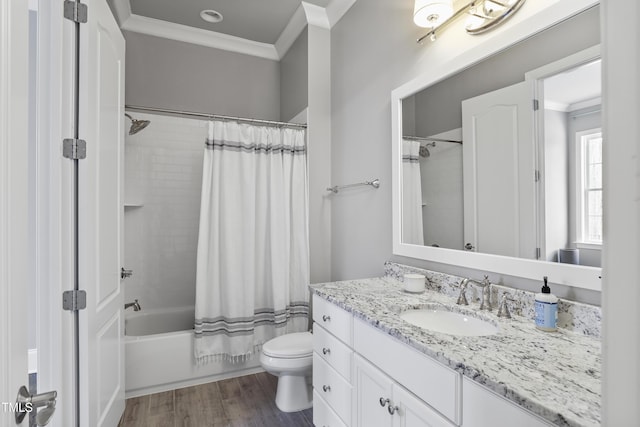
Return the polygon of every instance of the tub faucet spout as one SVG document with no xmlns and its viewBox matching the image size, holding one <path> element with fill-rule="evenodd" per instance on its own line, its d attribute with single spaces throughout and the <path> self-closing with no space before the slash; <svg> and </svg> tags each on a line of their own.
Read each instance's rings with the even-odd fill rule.
<svg viewBox="0 0 640 427">
<path fill-rule="evenodd" d="M 134 302 L 130 303 L 125 303 L 124 308 L 125 310 L 129 308 L 129 307 L 133 307 L 133 310 L 136 311 L 140 311 L 141 309 L 141 307 L 137 299 L 135 299 Z"/>
</svg>

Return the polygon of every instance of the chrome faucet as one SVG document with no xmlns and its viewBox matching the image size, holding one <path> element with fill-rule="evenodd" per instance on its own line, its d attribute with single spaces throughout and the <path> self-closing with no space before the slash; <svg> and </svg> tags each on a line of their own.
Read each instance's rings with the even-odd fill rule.
<svg viewBox="0 0 640 427">
<path fill-rule="evenodd" d="M 125 310 L 129 308 L 129 307 L 133 307 L 133 310 L 136 311 L 140 311 L 141 309 L 141 307 L 138 301 L 138 299 L 135 299 L 134 302 L 130 303 L 125 303 L 124 308 Z"/>
<path fill-rule="evenodd" d="M 482 296 L 481 301 L 480 310 L 486 310 L 491 311 L 492 309 L 490 299 L 491 288 L 491 284 L 486 274 L 481 282 L 467 278 L 463 279 L 460 284 L 461 290 L 457 302 L 458 305 L 468 305 L 465 293 L 469 283 L 471 283 L 481 288 L 482 292 Z"/>
<path fill-rule="evenodd" d="M 508 293 L 504 292 L 500 300 L 497 316 L 500 317 L 504 317 L 509 319 L 511 318 L 511 314 L 508 305 L 508 301 L 514 301 L 506 294 Z"/>
</svg>

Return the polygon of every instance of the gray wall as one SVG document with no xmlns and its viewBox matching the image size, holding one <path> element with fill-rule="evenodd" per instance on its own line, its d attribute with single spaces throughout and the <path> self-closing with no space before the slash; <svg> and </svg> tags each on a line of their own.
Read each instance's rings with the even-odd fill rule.
<svg viewBox="0 0 640 427">
<path fill-rule="evenodd" d="M 546 109 L 544 113 L 544 168 L 543 177 L 545 186 L 544 191 L 545 215 L 545 250 L 544 259 L 553 262 L 558 261 L 558 249 L 568 247 L 570 223 L 569 214 L 569 206 L 570 194 L 569 181 L 570 177 L 569 164 L 568 113 Z"/>
<path fill-rule="evenodd" d="M 559 25 L 526 40 L 497 55 L 424 90 L 416 95 L 416 119 L 418 135 L 431 135 L 457 128 L 462 126 L 461 101 L 476 96 L 520 82 L 524 81 L 524 73 L 599 43 L 599 12 L 595 9 L 579 15 Z M 588 28 L 596 29 L 589 33 Z"/>
<path fill-rule="evenodd" d="M 366 0 L 357 2 L 332 30 L 331 74 L 332 78 L 332 181 L 342 183 L 359 182 L 364 179 L 379 178 L 382 186 L 377 190 L 364 189 L 332 200 L 332 275 L 334 280 L 373 276 L 382 274 L 384 261 L 389 259 L 425 268 L 434 268 L 448 273 L 477 277 L 481 273 L 465 268 L 396 256 L 392 255 L 391 160 L 391 91 L 436 64 L 438 47 L 427 43 L 419 45 L 413 41 L 424 33 L 411 22 L 413 1 Z M 540 288 L 538 282 L 505 276 L 491 275 L 491 280 L 538 292 Z M 600 294 L 583 290 L 564 289 L 562 297 L 598 303 Z M 596 19 L 594 26 L 581 28 L 573 37 L 582 39 L 588 38 L 589 28 L 594 34 L 591 45 L 597 43 L 599 25 Z M 445 123 L 444 130 L 454 127 L 453 123 Z M 447 37 L 446 29 L 441 38 Z"/>
<path fill-rule="evenodd" d="M 307 107 L 308 103 L 308 31 L 305 29 L 280 61 L 280 120 L 287 121 L 294 117 Z"/>
<path fill-rule="evenodd" d="M 210 113 L 273 120 L 280 120 L 280 62 L 176 41 L 132 32 L 124 32 L 127 47 L 126 56 L 126 87 L 125 100 L 126 104 Z"/>
</svg>

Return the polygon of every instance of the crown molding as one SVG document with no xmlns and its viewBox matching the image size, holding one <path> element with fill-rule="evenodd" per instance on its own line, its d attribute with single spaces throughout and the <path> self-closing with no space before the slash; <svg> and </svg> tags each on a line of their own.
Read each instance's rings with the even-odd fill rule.
<svg viewBox="0 0 640 427">
<path fill-rule="evenodd" d="M 602 98 L 600 97 L 597 97 L 590 99 L 570 104 L 568 110 L 571 112 L 591 107 L 599 106 L 602 105 Z"/>
<path fill-rule="evenodd" d="M 123 30 L 156 36 L 198 45 L 240 53 L 273 60 L 279 60 L 280 58 L 274 45 L 270 44 L 257 42 L 229 35 L 164 21 L 132 14 L 121 26 Z"/>
<path fill-rule="evenodd" d="M 333 27 L 346 13 L 356 2 L 358 0 L 332 0 L 328 6 L 327 5 L 326 11 L 329 21 L 330 27 Z"/>
<path fill-rule="evenodd" d="M 285 28 L 280 35 L 274 46 L 278 54 L 279 58 L 283 58 L 285 54 L 286 54 L 298 37 L 307 26 L 307 21 L 304 9 L 301 4 L 296 10 Z"/>
<path fill-rule="evenodd" d="M 116 20 L 121 28 L 122 24 L 128 20 L 132 13 L 131 11 L 130 0 L 111 0 L 109 3 L 111 4 Z"/>
<path fill-rule="evenodd" d="M 295 12 L 275 44 L 262 43 L 224 34 L 137 15 L 131 13 L 130 0 L 112 0 L 111 3 L 116 19 L 123 30 L 165 38 L 254 56 L 278 61 L 284 56 L 308 24 L 329 29 L 338 22 L 357 0 L 332 0 L 325 8 L 303 1 Z"/>
<path fill-rule="evenodd" d="M 327 13 L 327 9 L 304 1 L 301 2 L 301 3 L 305 13 L 308 25 L 310 25 L 326 29 L 330 29 L 331 27 L 329 19 Z"/>
</svg>

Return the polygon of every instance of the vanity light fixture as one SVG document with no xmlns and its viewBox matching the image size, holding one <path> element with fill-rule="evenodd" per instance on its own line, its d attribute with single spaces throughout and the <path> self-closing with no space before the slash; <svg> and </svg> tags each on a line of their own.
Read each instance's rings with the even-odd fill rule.
<svg viewBox="0 0 640 427">
<path fill-rule="evenodd" d="M 453 21 L 461 15 L 466 13 L 468 17 L 465 27 L 467 33 L 473 35 L 481 34 L 492 29 L 502 23 L 514 14 L 524 4 L 525 0 L 475 0 L 462 7 L 452 14 L 444 21 L 438 21 L 438 25 L 425 25 L 432 28 L 429 32 L 417 40 L 418 44 L 428 37 L 434 42 L 436 38 L 436 31 L 442 28 Z M 416 19 L 419 3 L 445 3 L 437 0 L 416 0 L 414 12 L 414 21 L 417 25 L 421 26 Z"/>
<path fill-rule="evenodd" d="M 453 14 L 453 0 L 416 0 L 414 7 L 414 22 L 417 26 L 434 29 L 446 22 Z"/>
</svg>

